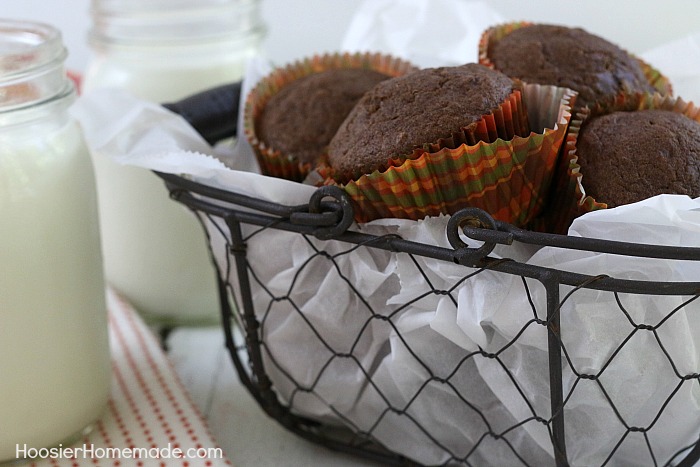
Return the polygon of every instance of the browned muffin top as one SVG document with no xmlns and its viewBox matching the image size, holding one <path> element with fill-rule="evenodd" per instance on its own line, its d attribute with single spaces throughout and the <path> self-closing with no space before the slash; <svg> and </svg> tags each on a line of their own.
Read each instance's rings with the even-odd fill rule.
<svg viewBox="0 0 700 467">
<path fill-rule="evenodd" d="M 320 156 L 324 154 L 332 137 L 349 112 L 365 92 L 390 76 L 368 69 L 334 69 L 309 75 L 294 81 L 284 87 L 270 98 L 256 124 L 257 137 L 268 146 L 302 162 L 314 164 Z"/>
<path fill-rule="evenodd" d="M 513 81 L 503 74 L 477 64 L 468 64 L 461 66 L 423 69 L 403 76 L 384 81 L 363 96 L 336 133 L 329 146 L 329 163 L 341 178 L 351 178 L 358 174 L 365 174 L 384 169 L 391 158 L 409 155 L 415 148 L 447 138 L 495 109 L 504 102 L 513 90 Z"/>
<path fill-rule="evenodd" d="M 587 194 L 611 207 L 632 203 L 660 194 L 684 194 L 693 197 L 700 197 L 700 123 L 678 113 L 664 110 L 643 110 L 631 112 L 617 112 L 592 119 L 583 126 L 578 137 L 576 151 L 583 176 L 582 183 Z"/>
<path fill-rule="evenodd" d="M 576 108 L 613 98 L 621 92 L 653 92 L 654 88 L 647 80 L 637 60 L 614 44 L 578 28 L 539 24 L 518 28 L 499 40 L 492 43 L 487 53 L 495 68 L 514 78 L 518 78 L 525 82 L 560 86 L 579 91 Z"/>
</svg>

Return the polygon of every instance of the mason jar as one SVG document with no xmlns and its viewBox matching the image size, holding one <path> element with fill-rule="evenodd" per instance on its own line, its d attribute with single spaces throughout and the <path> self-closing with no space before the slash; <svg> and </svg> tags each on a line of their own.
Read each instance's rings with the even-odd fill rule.
<svg viewBox="0 0 700 467">
<path fill-rule="evenodd" d="M 92 0 L 93 26 L 88 38 L 93 54 L 83 79 L 83 90 L 87 93 L 97 88 L 120 88 L 141 99 L 159 103 L 172 102 L 199 91 L 241 79 L 249 59 L 258 54 L 265 30 L 261 21 L 259 0 Z M 196 218 L 182 206 L 170 200 L 162 181 L 148 170 L 120 165 L 98 152 L 93 152 L 100 206 L 100 221 L 107 281 L 127 298 L 149 323 L 166 326 L 212 324 L 218 322 L 219 307 L 215 276 L 203 231 Z"/>
<path fill-rule="evenodd" d="M 41 449 L 77 439 L 102 415 L 108 401 L 111 378 L 106 305 L 99 232 L 95 182 L 91 160 L 79 126 L 69 115 L 68 109 L 75 98 L 75 90 L 64 69 L 65 50 L 59 31 L 49 25 L 0 19 L 0 462 L 15 459 L 22 447 Z"/>
</svg>

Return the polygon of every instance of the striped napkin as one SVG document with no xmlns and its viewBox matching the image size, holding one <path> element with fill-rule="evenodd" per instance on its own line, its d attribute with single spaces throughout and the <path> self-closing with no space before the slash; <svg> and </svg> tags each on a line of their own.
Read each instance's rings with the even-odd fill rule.
<svg viewBox="0 0 700 467">
<path fill-rule="evenodd" d="M 105 413 L 88 435 L 72 445 L 61 447 L 64 451 L 54 458 L 37 459 L 29 465 L 38 467 L 54 466 L 79 467 L 89 466 L 160 467 L 215 467 L 232 465 L 212 437 L 201 415 L 192 402 L 157 340 L 131 306 L 112 290 L 107 290 L 112 372 L 111 397 Z"/>
</svg>

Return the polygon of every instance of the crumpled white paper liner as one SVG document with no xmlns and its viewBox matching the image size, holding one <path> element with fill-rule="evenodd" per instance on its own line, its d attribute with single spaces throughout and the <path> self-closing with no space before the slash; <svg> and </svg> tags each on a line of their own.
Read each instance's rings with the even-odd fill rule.
<svg viewBox="0 0 700 467">
<path fill-rule="evenodd" d="M 600 378 L 603 390 L 596 382 L 576 379 L 568 364 L 564 365 L 564 397 L 572 391 L 565 412 L 568 455 L 573 465 L 600 465 L 626 431 L 602 391 L 612 400 L 618 412 L 630 426 L 653 427 L 649 432 L 649 440 L 658 459 L 666 460 L 681 446 L 697 440 L 700 411 L 700 393 L 694 380 L 683 382 L 675 375 L 671 360 L 681 375 L 697 374 L 699 369 L 700 299 L 687 303 L 662 324 L 662 320 L 691 297 L 619 294 L 580 289 L 566 300 L 561 310 L 562 340 L 571 363 L 577 372 L 594 375 L 602 371 Z M 588 214 L 576 220 L 570 230 L 569 235 L 662 245 L 700 246 L 700 199 L 692 200 L 685 196 L 663 195 L 634 204 Z M 527 263 L 595 276 L 603 273 L 616 278 L 653 281 L 699 281 L 700 262 L 657 260 L 564 250 L 546 246 L 534 254 Z M 537 412 L 546 418 L 550 416 L 547 352 L 547 332 L 543 326 L 532 325 L 503 356 L 504 365 L 513 372 Z M 485 351 L 495 352 L 517 335 L 534 314 L 523 304 L 523 282 L 516 279 L 489 316 L 476 316 L 460 304 L 468 315 L 458 316 L 457 325 L 469 336 L 474 336 L 475 320 L 494 333 L 489 341 L 479 341 Z M 477 361 L 480 373 L 500 399 L 519 420 L 533 413 L 500 368 Z M 647 465 L 650 461 L 646 440 L 638 433 L 632 433 L 621 444 L 615 459 L 624 459 L 624 465 Z M 532 280 L 527 280 L 539 319 L 546 319 L 546 298 L 544 287 Z M 531 432 L 543 448 L 550 445 L 548 434 Z M 654 332 L 634 329 L 633 325 L 659 326 Z M 672 400 L 655 423 L 654 418 L 670 395 Z M 608 365 L 609 359 L 626 338 L 630 339 Z M 560 291 L 561 300 L 573 289 L 564 285 Z M 629 319 L 617 303 L 617 299 L 629 315 Z"/>
<path fill-rule="evenodd" d="M 521 278 L 489 271 L 478 272 L 455 264 L 330 241 L 324 242 L 287 232 L 244 226 L 255 312 L 262 325 L 264 363 L 279 396 L 299 413 L 366 431 L 395 451 L 430 465 L 469 454 L 472 465 L 510 465 L 519 462 L 512 450 L 533 466 L 552 463 L 551 445 L 547 428 L 533 417 L 550 418 L 546 329 L 532 319 L 546 319 L 545 289 L 534 280 L 526 279 L 533 310 Z M 610 364 L 605 364 L 620 343 L 635 331 L 611 293 L 579 290 L 566 300 L 561 311 L 562 340 L 575 371 L 591 375 L 605 368 L 598 382 L 575 379 L 564 357 L 567 449 L 571 465 L 600 464 L 621 437 L 624 427 L 602 394 L 602 386 L 623 418 L 633 426 L 653 425 L 648 437 L 659 462 L 665 462 L 677 448 L 697 440 L 700 390 L 694 381 L 680 382 L 669 363 L 669 356 L 681 375 L 700 373 L 697 337 L 700 333 L 698 299 L 676 312 L 654 332 L 637 330 Z M 80 98 L 73 110 L 83 125 L 91 148 L 111 155 L 119 162 L 169 173 L 185 174 L 202 183 L 281 204 L 294 205 L 307 203 L 314 187 L 259 175 L 252 154 L 240 140 L 230 165 L 247 171 L 228 169 L 195 131 L 178 116 L 119 91 L 96 91 Z M 700 243 L 700 201 L 680 196 L 661 196 L 633 205 L 590 213 L 576 220 L 569 234 L 616 240 L 690 246 Z M 699 281 L 698 263 L 640 259 L 546 248 L 535 252 L 531 247 L 497 247 L 495 255 L 586 274 L 656 281 Z M 389 218 L 350 228 L 377 235 L 392 234 L 406 239 L 450 248 L 445 235 L 448 215 L 417 222 Z M 634 323 L 654 325 L 683 302 L 684 297 L 618 295 Z M 237 301 L 241 304 L 235 267 L 226 247 L 228 232 L 220 219 L 204 219 L 218 267 L 233 286 Z M 646 443 L 640 433 L 631 433 L 620 446 L 615 465 L 651 464 Z M 414 46 L 416 40 L 375 36 L 386 52 L 400 55 Z M 367 39 L 381 24 L 362 31 L 363 23 L 356 20 L 344 46 L 352 50 L 353 37 Z M 249 72 L 245 90 L 270 67 L 260 60 Z M 457 47 L 476 51 L 475 34 L 491 25 L 475 22 L 468 42 Z M 392 10 L 388 2 L 365 2 L 363 11 Z M 425 39 L 425 48 L 440 38 L 427 36 L 412 22 L 410 33 Z M 512 449 L 502 440 L 483 435 L 489 431 L 503 435 Z M 653 417 L 672 394 L 662 416 L 654 422 Z M 397 25 L 380 14 L 375 17 L 387 27 Z M 451 295 L 430 292 L 426 277 L 436 291 L 451 290 Z M 432 57 L 447 63 L 462 59 L 437 56 Z M 498 351 L 498 361 L 480 354 Z M 572 289 L 561 287 L 561 299 Z M 649 60 L 673 78 L 659 63 Z M 349 290 L 351 283 L 362 298 Z M 405 57 L 421 63 L 420 57 Z"/>
<path fill-rule="evenodd" d="M 477 44 L 484 29 L 489 26 L 504 22 L 506 20 L 485 2 L 477 1 L 432 0 L 373 0 L 363 2 L 356 12 L 340 48 L 351 52 L 368 50 L 388 53 L 410 61 L 420 67 L 428 67 L 463 64 L 477 61 L 478 53 Z"/>
</svg>

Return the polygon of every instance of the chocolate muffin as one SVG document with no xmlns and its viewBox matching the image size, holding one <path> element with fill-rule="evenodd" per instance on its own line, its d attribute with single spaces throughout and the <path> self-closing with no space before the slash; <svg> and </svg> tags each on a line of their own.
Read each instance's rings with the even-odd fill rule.
<svg viewBox="0 0 700 467">
<path fill-rule="evenodd" d="M 660 194 L 684 194 L 694 198 L 700 196 L 700 123 L 679 113 L 668 110 L 640 110 L 627 112 L 617 112 L 593 118 L 582 126 L 576 145 L 576 153 L 582 176 L 581 182 L 587 194 L 610 207 L 614 207 L 639 201 Z"/>
<path fill-rule="evenodd" d="M 620 93 L 651 92 L 655 90 L 646 77 L 638 60 L 617 46 L 580 28 L 571 28 L 553 25 L 535 24 L 514 29 L 499 40 L 491 42 L 488 47 L 488 57 L 495 68 L 512 77 L 530 83 L 547 84 L 570 88 L 580 93 L 575 105 L 578 108 L 612 100 Z"/>
<path fill-rule="evenodd" d="M 291 82 L 270 98 L 256 124 L 256 130 L 259 137 L 267 146 L 273 148 L 302 163 L 315 164 L 320 156 L 324 154 L 331 139 L 345 118 L 360 98 L 378 83 L 390 77 L 374 70 L 357 68 L 334 69 L 311 74 Z"/>
<path fill-rule="evenodd" d="M 381 82 L 362 97 L 339 128 L 329 145 L 329 163 L 340 180 L 385 169 L 391 159 L 407 157 L 417 148 L 449 138 L 493 111 L 506 101 L 514 89 L 514 81 L 505 75 L 478 64 L 469 64 L 461 66 L 423 69 L 406 75 Z"/>
</svg>

